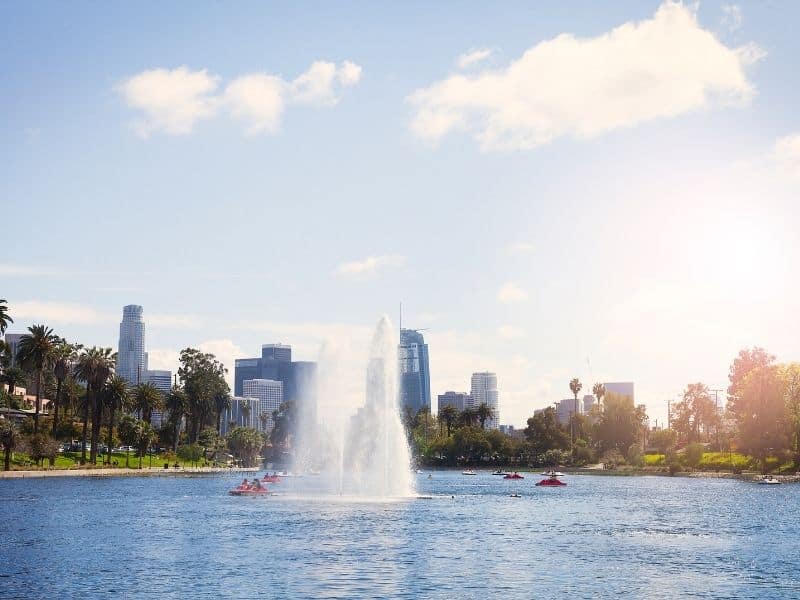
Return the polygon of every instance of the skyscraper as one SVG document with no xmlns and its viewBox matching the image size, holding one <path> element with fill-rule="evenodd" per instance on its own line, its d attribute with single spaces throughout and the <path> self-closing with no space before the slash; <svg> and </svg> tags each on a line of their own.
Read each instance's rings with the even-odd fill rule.
<svg viewBox="0 0 800 600">
<path fill-rule="evenodd" d="M 471 380 L 471 403 L 470 408 L 474 409 L 485 403 L 488 407 L 492 409 L 493 417 L 486 421 L 486 428 L 496 429 L 499 423 L 500 418 L 499 403 L 499 393 L 497 387 L 497 377 L 495 373 L 485 372 L 473 373 Z"/>
<path fill-rule="evenodd" d="M 142 317 L 143 311 L 142 306 L 136 305 L 128 305 L 123 308 L 123 318 L 120 324 L 120 329 L 117 364 L 116 373 L 130 383 L 135 385 L 146 380 L 147 365 L 145 355 L 145 325 Z"/>
<path fill-rule="evenodd" d="M 249 420 L 244 426 L 252 427 L 262 431 L 270 431 L 274 425 L 272 415 L 273 411 L 278 409 L 283 399 L 283 387 L 282 382 L 268 379 L 255 379 L 243 381 L 244 396 L 250 399 L 250 405 L 246 415 L 242 415 Z"/>
<path fill-rule="evenodd" d="M 401 406 L 407 406 L 415 413 L 424 407 L 430 409 L 431 403 L 429 361 L 428 346 L 424 341 L 424 337 L 418 330 L 406 329 L 400 329 L 400 342 L 398 350 L 400 389 L 400 396 Z"/>
<path fill-rule="evenodd" d="M 470 405 L 471 399 L 468 394 L 451 391 L 448 391 L 443 394 L 438 395 L 437 412 L 439 415 L 445 406 L 453 406 L 457 411 L 462 412 L 466 407 Z"/>
</svg>

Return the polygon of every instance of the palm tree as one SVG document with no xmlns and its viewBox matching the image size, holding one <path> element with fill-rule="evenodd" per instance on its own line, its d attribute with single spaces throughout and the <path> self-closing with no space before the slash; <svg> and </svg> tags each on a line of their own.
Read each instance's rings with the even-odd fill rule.
<svg viewBox="0 0 800 600">
<path fill-rule="evenodd" d="M 259 418 L 261 425 L 262 431 L 266 431 L 267 430 L 267 426 L 270 416 L 266 411 L 264 411 L 259 414 Z"/>
<path fill-rule="evenodd" d="M 153 410 L 160 410 L 163 406 L 163 396 L 160 390 L 151 382 L 143 383 L 136 386 L 133 391 L 133 401 L 135 409 L 139 414 L 140 418 L 149 424 L 151 423 Z"/>
<path fill-rule="evenodd" d="M 573 394 L 574 398 L 573 417 L 577 414 L 578 410 L 577 397 L 582 388 L 582 384 L 578 378 L 574 378 L 569 382 L 569 387 Z M 574 442 L 574 418 L 570 418 L 571 440 L 571 446 Z"/>
<path fill-rule="evenodd" d="M 72 370 L 73 363 L 76 357 L 76 351 L 81 347 L 78 345 L 68 344 L 64 339 L 54 349 L 53 357 L 54 361 L 53 368 L 54 375 L 57 381 L 56 393 L 54 403 L 54 414 L 51 434 L 54 439 L 56 436 L 63 384 L 65 380 L 69 375 Z"/>
<path fill-rule="evenodd" d="M 7 301 L 4 299 L 0 299 L 0 335 L 4 334 L 8 327 L 8 325 L 14 322 L 8 313 Z"/>
<path fill-rule="evenodd" d="M 4 419 L 0 421 L 0 445 L 2 445 L 4 452 L 4 470 L 9 472 L 10 466 L 11 454 L 20 441 L 20 436 L 18 431 L 12 423 Z"/>
<path fill-rule="evenodd" d="M 107 459 L 109 466 L 111 463 L 111 450 L 113 447 L 113 433 L 115 421 L 116 409 L 127 409 L 129 392 L 127 380 L 114 374 L 106 384 L 103 391 L 103 401 L 109 411 L 109 417 L 107 429 L 107 443 L 109 450 L 107 454 Z"/>
<path fill-rule="evenodd" d="M 458 415 L 458 410 L 452 405 L 448 404 L 442 408 L 439 412 L 439 418 L 446 424 L 447 428 L 447 434 L 450 438 L 453 423 L 456 419 Z"/>
<path fill-rule="evenodd" d="M 9 395 L 13 396 L 16 390 L 16 386 L 20 384 L 24 384 L 26 380 L 26 374 L 24 370 L 16 366 L 11 366 L 4 370 L 2 378 L 3 382 L 9 385 Z"/>
<path fill-rule="evenodd" d="M 604 384 L 598 382 L 593 385 L 593 393 L 597 401 L 599 408 L 601 401 L 605 394 L 605 388 Z"/>
<path fill-rule="evenodd" d="M 481 403 L 476 410 L 476 415 L 481 425 L 481 429 L 485 429 L 485 423 L 487 419 L 491 419 L 494 415 L 494 411 L 490 406 L 485 403 Z"/>
<path fill-rule="evenodd" d="M 246 424 L 249 423 L 251 408 L 250 402 L 247 398 L 240 400 L 240 406 L 241 414 L 243 418 L 243 426 L 250 426 Z"/>
<path fill-rule="evenodd" d="M 84 408 L 84 416 L 82 450 L 82 464 L 86 459 L 86 433 L 89 410 L 91 406 L 92 426 L 90 460 L 95 465 L 98 447 L 102 405 L 100 401 L 100 393 L 108 379 L 113 373 L 116 361 L 116 355 L 111 348 L 93 347 L 83 351 L 79 357 L 75 369 L 76 375 L 87 384 L 87 396 Z"/>
<path fill-rule="evenodd" d="M 216 425 L 217 433 L 221 436 L 221 419 L 223 412 L 231 408 L 231 401 L 229 393 L 220 389 L 214 395 L 214 402 L 216 414 Z"/>
<path fill-rule="evenodd" d="M 173 452 L 177 452 L 181 423 L 189 408 L 189 400 L 187 394 L 179 386 L 173 386 L 166 398 L 165 406 L 169 414 L 169 421 L 173 429 Z"/>
<path fill-rule="evenodd" d="M 21 336 L 18 346 L 18 356 L 23 365 L 36 374 L 36 404 L 34 418 L 34 435 L 38 434 L 38 425 L 41 403 L 44 371 L 51 366 L 54 349 L 59 340 L 51 328 L 41 325 L 34 325 L 28 328 L 29 333 Z"/>
<path fill-rule="evenodd" d="M 473 426 L 477 418 L 477 413 L 475 409 L 470 408 L 466 408 L 461 412 L 460 417 L 462 421 L 465 426 Z"/>
</svg>

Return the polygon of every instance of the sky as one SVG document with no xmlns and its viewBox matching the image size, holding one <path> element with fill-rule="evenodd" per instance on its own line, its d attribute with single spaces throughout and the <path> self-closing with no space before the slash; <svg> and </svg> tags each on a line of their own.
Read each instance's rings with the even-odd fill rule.
<svg viewBox="0 0 800 600">
<path fill-rule="evenodd" d="M 497 371 L 501 422 L 523 427 L 534 410 L 570 396 L 568 381 L 635 381 L 637 402 L 663 424 L 667 405 L 692 381 L 724 390 L 729 366 L 739 349 L 760 344 L 785 361 L 798 360 L 797 278 L 800 175 L 800 39 L 795 35 L 800 6 L 791 2 L 578 2 L 548 4 L 510 1 L 502 3 L 343 2 L 335 3 L 38 3 L 4 2 L 0 8 L 0 216 L 5 239 L 0 257 L 0 297 L 7 299 L 16 332 L 43 321 L 72 341 L 116 347 L 123 304 L 143 304 L 151 368 L 176 368 L 179 349 L 192 345 L 217 354 L 232 370 L 234 358 L 259 355 L 261 343 L 291 343 L 296 359 L 316 360 L 323 345 L 343 362 L 342 395 L 362 395 L 369 336 L 383 313 L 396 321 L 403 302 L 403 326 L 427 329 L 433 397 L 448 390 L 467 391 L 472 371 Z"/>
</svg>

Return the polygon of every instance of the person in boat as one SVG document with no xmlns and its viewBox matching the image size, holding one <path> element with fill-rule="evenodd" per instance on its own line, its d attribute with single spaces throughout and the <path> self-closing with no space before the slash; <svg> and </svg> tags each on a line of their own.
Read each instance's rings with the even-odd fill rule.
<svg viewBox="0 0 800 600">
<path fill-rule="evenodd" d="M 250 489 L 250 484 L 247 478 L 246 477 L 240 485 L 240 489 L 245 490 Z"/>
<path fill-rule="evenodd" d="M 260 480 L 256 477 L 253 481 L 251 488 L 252 489 L 256 491 L 261 491 L 262 487 Z"/>
</svg>

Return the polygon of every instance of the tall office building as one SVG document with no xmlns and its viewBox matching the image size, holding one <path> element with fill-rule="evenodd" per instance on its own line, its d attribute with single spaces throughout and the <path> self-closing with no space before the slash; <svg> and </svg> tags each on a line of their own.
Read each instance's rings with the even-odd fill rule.
<svg viewBox="0 0 800 600">
<path fill-rule="evenodd" d="M 446 406 L 453 406 L 457 411 L 461 412 L 470 405 L 471 401 L 469 394 L 450 391 L 449 391 L 437 396 L 437 414 L 441 414 L 442 409 Z"/>
<path fill-rule="evenodd" d="M 273 411 L 278 409 L 283 400 L 283 382 L 267 379 L 255 379 L 243 381 L 244 397 L 250 400 L 250 405 L 247 413 L 248 423 L 244 425 L 266 432 L 271 430 L 274 425 L 272 415 Z"/>
<path fill-rule="evenodd" d="M 171 391 L 172 383 L 172 372 L 169 370 L 147 370 L 144 379 L 147 383 L 151 383 L 163 394 L 164 398 Z M 165 412 L 160 410 L 152 410 L 151 422 L 152 426 L 157 429 L 161 427 L 165 419 Z"/>
<path fill-rule="evenodd" d="M 138 305 L 128 305 L 123 308 L 123 318 L 120 324 L 120 330 L 116 373 L 130 383 L 135 385 L 146 380 L 147 363 L 145 353 L 145 324 L 142 317 L 143 309 Z"/>
<path fill-rule="evenodd" d="M 497 377 L 495 373 L 485 372 L 473 373 L 471 380 L 470 407 L 474 409 L 484 403 L 492 409 L 493 417 L 486 421 L 486 428 L 496 429 L 499 423 L 500 418 L 499 401 L 499 393 L 497 387 Z"/>
<path fill-rule="evenodd" d="M 4 340 L 7 346 L 9 347 L 11 355 L 11 366 L 15 366 L 17 362 L 16 357 L 20 340 L 24 334 L 22 333 L 5 333 Z"/>
<path fill-rule="evenodd" d="M 419 331 L 410 329 L 400 329 L 400 343 L 398 349 L 398 358 L 399 362 L 398 369 L 400 384 L 400 398 L 401 406 L 407 406 L 415 413 L 424 408 L 430 409 L 431 405 L 428 345 L 424 341 L 424 337 Z"/>
</svg>

